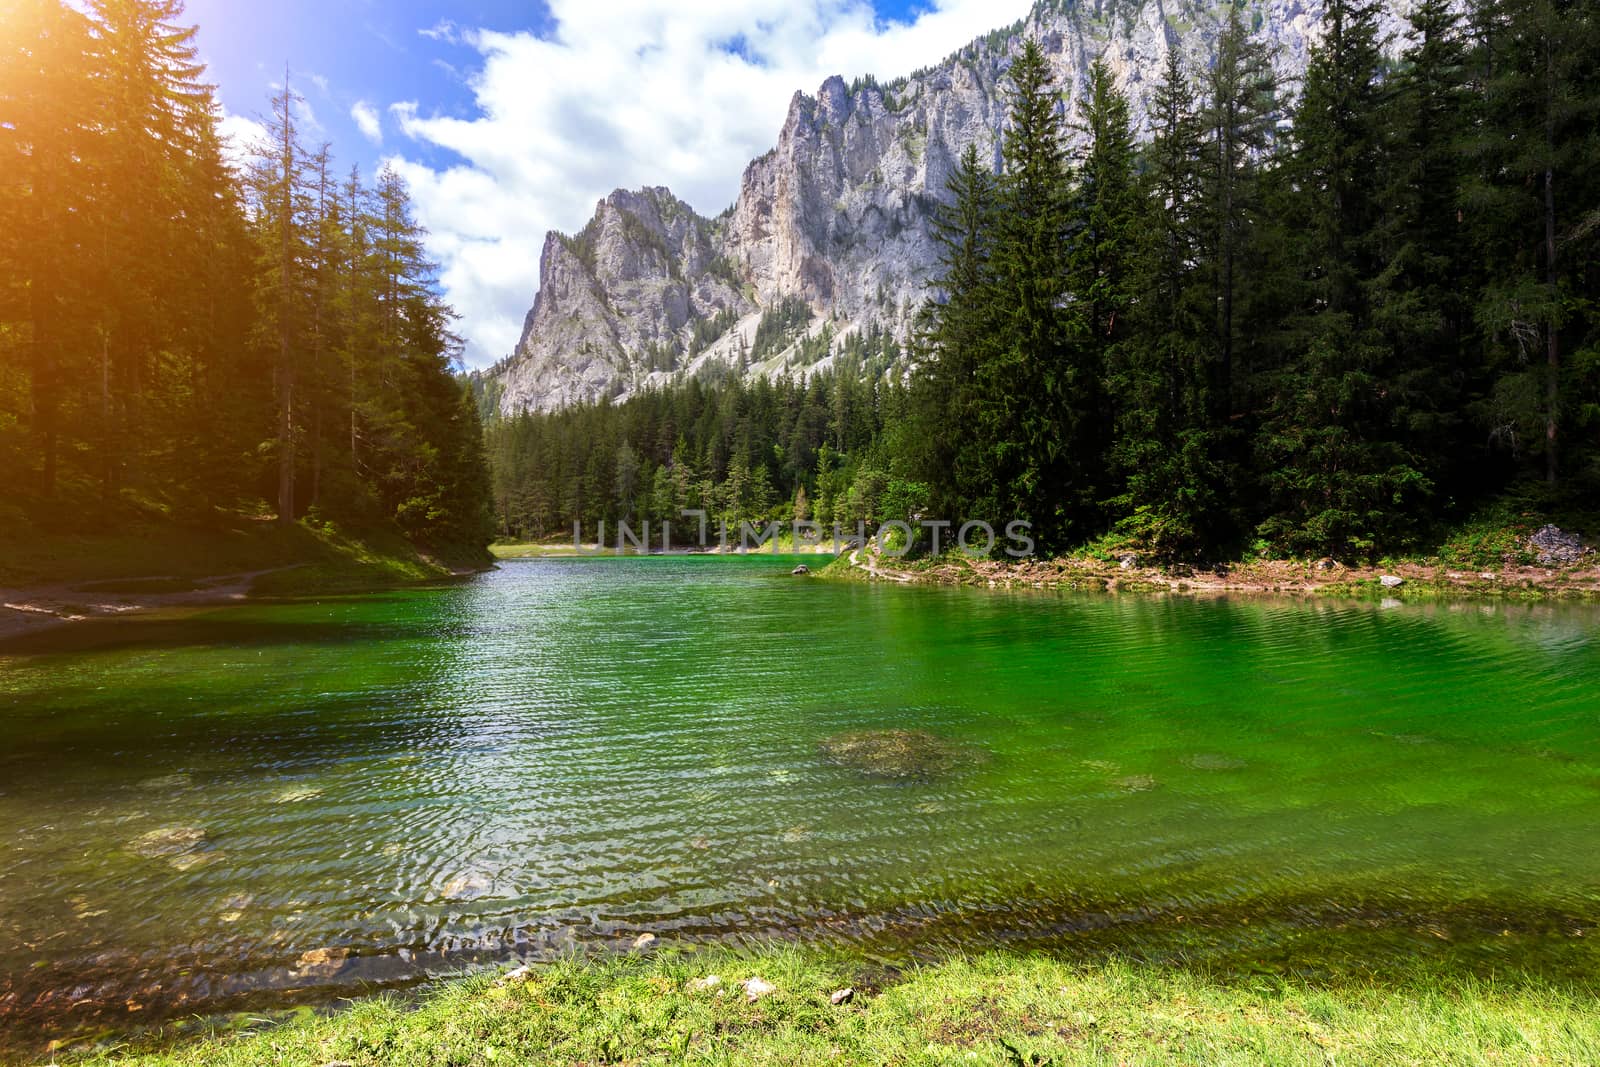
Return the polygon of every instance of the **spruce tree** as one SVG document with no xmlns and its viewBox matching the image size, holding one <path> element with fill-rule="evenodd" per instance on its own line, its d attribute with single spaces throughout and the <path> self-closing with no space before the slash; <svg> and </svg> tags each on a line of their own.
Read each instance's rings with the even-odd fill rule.
<svg viewBox="0 0 1600 1067">
<path fill-rule="evenodd" d="M 1129 291 L 1134 294 L 1122 337 L 1110 350 L 1108 379 L 1116 417 L 1112 462 L 1123 488 L 1113 504 L 1120 518 L 1119 530 L 1161 560 L 1196 559 L 1218 548 L 1227 531 L 1226 469 L 1222 446 L 1223 427 L 1209 398 L 1217 352 L 1211 292 L 1200 259 L 1206 222 L 1202 200 L 1202 140 L 1193 92 L 1177 51 L 1170 50 L 1164 76 L 1151 98 L 1151 139 L 1144 152 L 1137 213 L 1131 224 Z"/>
<path fill-rule="evenodd" d="M 953 201 L 934 215 L 934 235 L 940 246 L 942 299 L 930 305 L 915 389 L 917 425 L 912 439 L 918 454 L 912 468 L 934 488 L 933 509 L 941 514 L 966 515 L 985 492 L 987 473 L 983 460 L 989 450 L 977 431 L 976 415 L 982 406 L 978 373 L 992 356 L 996 309 L 990 260 L 995 234 L 997 189 L 992 167 L 981 160 L 976 145 L 967 146 L 946 186 Z"/>
<path fill-rule="evenodd" d="M 1395 403 L 1404 414 L 1403 438 L 1435 480 L 1465 493 L 1482 473 L 1481 434 L 1471 432 L 1462 419 L 1465 406 L 1482 387 L 1481 356 L 1471 320 L 1471 289 L 1482 282 L 1473 260 L 1465 198 L 1470 111 L 1466 46 L 1454 5 L 1448 0 L 1422 0 L 1410 16 L 1410 40 L 1391 83 L 1383 121 L 1388 133 L 1381 144 L 1376 273 L 1368 282 L 1372 319 L 1393 359 L 1386 376 Z"/>
<path fill-rule="evenodd" d="M 1239 410 L 1235 378 L 1241 331 L 1239 309 L 1243 289 L 1247 291 L 1253 232 L 1262 220 L 1261 174 L 1277 117 L 1276 84 L 1267 49 L 1250 36 L 1241 0 L 1232 0 L 1204 86 L 1205 106 L 1201 117 L 1205 132 L 1203 201 L 1206 221 L 1202 249 L 1211 277 L 1216 309 L 1214 330 L 1219 356 L 1212 400 L 1225 418 Z"/>
<path fill-rule="evenodd" d="M 1372 322 L 1367 281 L 1378 274 L 1378 186 L 1375 178 L 1381 153 L 1384 104 L 1376 4 L 1354 0 L 1328 0 L 1322 41 L 1313 51 L 1295 124 L 1293 170 L 1299 260 L 1306 266 L 1305 301 L 1288 336 L 1290 347 L 1270 381 L 1268 411 L 1256 445 L 1272 511 L 1260 528 L 1265 538 L 1290 551 L 1364 559 L 1405 542 L 1415 531 L 1419 506 L 1432 487 L 1405 443 L 1404 418 L 1388 376 L 1392 354 Z"/>
<path fill-rule="evenodd" d="M 998 312 L 995 353 L 979 371 L 980 397 L 978 428 L 986 447 L 982 459 L 991 488 L 979 505 L 997 521 L 1031 520 L 1041 544 L 1062 546 L 1089 525 L 1086 514 L 1094 504 L 1093 461 L 1082 455 L 1091 424 L 1101 415 L 1095 403 L 1096 384 L 1080 365 L 1082 331 L 1065 312 L 1067 227 L 1065 143 L 1061 103 L 1047 59 L 1036 41 L 1029 39 L 1010 68 L 1009 120 L 1004 135 L 999 221 L 992 259 Z"/>
<path fill-rule="evenodd" d="M 1482 254 L 1495 264 L 1476 310 L 1476 320 L 1491 334 L 1498 373 L 1489 416 L 1498 438 L 1539 459 L 1539 472 L 1552 487 L 1559 482 L 1568 440 L 1561 427 L 1568 417 L 1592 417 L 1595 388 L 1589 293 L 1594 287 L 1592 231 L 1583 226 L 1597 198 L 1593 162 L 1600 147 L 1600 91 L 1595 72 L 1600 60 L 1600 17 L 1593 4 L 1576 0 L 1486 0 L 1473 6 L 1472 22 L 1478 41 L 1476 67 L 1483 84 L 1482 120 L 1485 132 L 1479 155 L 1478 207 L 1487 217 L 1479 229 Z M 1569 351 L 1582 357 L 1569 365 Z M 1569 442 L 1581 449 L 1582 437 Z"/>
</svg>

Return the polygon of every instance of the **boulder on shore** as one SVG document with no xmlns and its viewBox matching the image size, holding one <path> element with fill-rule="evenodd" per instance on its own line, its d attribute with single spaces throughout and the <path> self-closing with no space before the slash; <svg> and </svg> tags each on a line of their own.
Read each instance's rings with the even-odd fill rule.
<svg viewBox="0 0 1600 1067">
<path fill-rule="evenodd" d="M 1529 538 L 1529 550 L 1535 553 L 1540 565 L 1549 567 L 1574 565 L 1582 561 L 1589 551 L 1584 545 L 1581 537 L 1548 523 Z"/>
<path fill-rule="evenodd" d="M 805 576 L 810 574 L 810 568 L 804 564 L 799 564 L 791 573 L 795 576 Z"/>
</svg>

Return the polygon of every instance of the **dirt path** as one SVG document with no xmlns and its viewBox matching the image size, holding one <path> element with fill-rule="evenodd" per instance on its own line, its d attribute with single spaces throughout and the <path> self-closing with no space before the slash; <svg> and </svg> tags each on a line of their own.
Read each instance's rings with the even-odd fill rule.
<svg viewBox="0 0 1600 1067">
<path fill-rule="evenodd" d="M 860 558 L 860 549 L 851 550 L 849 560 L 852 567 L 862 570 L 874 579 L 893 581 L 899 583 L 911 583 L 921 580 L 918 575 L 884 569 L 877 566 L 879 555 L 875 545 L 869 545 L 869 558 L 864 564 Z"/>
<path fill-rule="evenodd" d="M 0 589 L 0 641 L 54 627 L 96 619 L 125 617 L 173 608 L 233 603 L 246 598 L 256 579 L 266 575 L 296 569 L 297 565 L 195 579 L 180 579 L 167 576 L 69 583 L 13 589 Z"/>
</svg>

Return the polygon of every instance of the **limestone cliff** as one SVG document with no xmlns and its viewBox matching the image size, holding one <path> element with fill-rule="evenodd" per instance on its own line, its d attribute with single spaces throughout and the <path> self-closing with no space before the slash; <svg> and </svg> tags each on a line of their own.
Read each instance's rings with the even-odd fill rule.
<svg viewBox="0 0 1600 1067">
<path fill-rule="evenodd" d="M 1190 0 L 1042 0 L 1024 21 L 975 41 L 936 66 L 887 84 L 829 78 L 814 97 L 796 92 L 775 148 L 746 167 L 736 204 L 716 220 L 699 216 L 664 188 L 614 193 L 599 204 L 594 218 L 578 236 L 549 235 L 541 259 L 541 287 L 515 353 L 497 370 L 504 411 L 545 410 L 605 396 L 616 397 L 720 364 L 757 374 L 801 370 L 797 345 L 748 367 L 747 357 L 761 316 L 787 297 L 804 299 L 814 313 L 812 333 L 827 327 L 835 338 L 876 327 L 903 338 L 937 267 L 929 220 L 957 159 L 970 143 L 998 165 L 1006 72 L 1026 37 L 1038 39 L 1053 65 L 1071 117 L 1092 60 L 1103 56 L 1129 97 L 1140 130 L 1169 49 L 1179 49 L 1196 71 L 1207 65 L 1228 5 Z M 1269 46 L 1286 92 L 1292 92 L 1320 27 L 1321 0 L 1246 0 L 1246 14 L 1255 36 Z M 1385 31 L 1401 41 L 1410 1 L 1387 5 Z"/>
</svg>

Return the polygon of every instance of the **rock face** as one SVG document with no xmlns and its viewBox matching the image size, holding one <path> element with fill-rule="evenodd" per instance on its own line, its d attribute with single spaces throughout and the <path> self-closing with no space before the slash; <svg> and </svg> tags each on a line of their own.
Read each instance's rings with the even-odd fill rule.
<svg viewBox="0 0 1600 1067">
<path fill-rule="evenodd" d="M 1546 525 L 1532 535 L 1529 543 L 1541 566 L 1567 566 L 1582 562 L 1588 551 L 1581 538 L 1554 525 Z"/>
<path fill-rule="evenodd" d="M 886 85 L 830 77 L 814 97 L 796 92 L 775 148 L 747 166 L 735 206 L 715 219 L 704 218 L 663 188 L 616 192 L 599 203 L 593 220 L 576 237 L 549 234 L 541 258 L 541 286 L 514 354 L 493 371 L 503 411 L 548 410 L 633 392 L 702 372 L 765 374 L 802 373 L 833 358 L 821 345 L 792 343 L 753 362 L 750 355 L 763 313 L 797 297 L 814 312 L 806 336 L 828 329 L 835 342 L 850 334 L 878 331 L 903 340 L 938 270 L 930 219 L 962 150 L 973 144 L 998 167 L 1005 113 L 1006 72 L 1025 39 L 1037 38 L 1052 63 L 1073 119 L 1089 65 L 1102 56 L 1131 100 L 1134 122 L 1141 131 L 1169 49 L 1182 51 L 1194 71 L 1207 66 L 1228 6 L 1200 0 L 1040 0 L 1026 19 L 968 45 L 938 65 Z M 1283 84 L 1295 84 L 1320 29 L 1321 0 L 1246 0 L 1245 19 L 1270 50 Z M 1399 49 L 1413 0 L 1384 5 L 1384 28 Z"/>
</svg>

